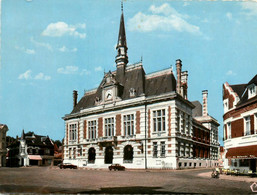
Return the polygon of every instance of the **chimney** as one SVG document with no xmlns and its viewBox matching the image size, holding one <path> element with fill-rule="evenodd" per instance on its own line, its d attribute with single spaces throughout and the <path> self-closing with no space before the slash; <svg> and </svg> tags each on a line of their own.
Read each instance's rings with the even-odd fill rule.
<svg viewBox="0 0 257 195">
<path fill-rule="evenodd" d="M 177 61 L 176 59 L 176 64 L 177 78 L 177 83 L 176 90 L 177 88 L 177 93 L 181 95 L 181 76 L 182 62 L 179 58 Z"/>
<path fill-rule="evenodd" d="M 78 94 L 76 90 L 74 90 L 73 93 L 73 107 L 74 109 L 77 104 L 77 98 Z"/>
<path fill-rule="evenodd" d="M 207 109 L 208 105 L 207 99 L 208 97 L 208 90 L 204 90 L 202 91 L 203 99 L 203 116 L 208 116 L 208 107 Z"/>
<path fill-rule="evenodd" d="M 188 81 L 188 71 L 183 71 L 181 74 L 181 86 L 182 84 L 181 88 L 182 92 L 182 96 L 186 99 L 187 99 L 187 95 Z"/>
</svg>

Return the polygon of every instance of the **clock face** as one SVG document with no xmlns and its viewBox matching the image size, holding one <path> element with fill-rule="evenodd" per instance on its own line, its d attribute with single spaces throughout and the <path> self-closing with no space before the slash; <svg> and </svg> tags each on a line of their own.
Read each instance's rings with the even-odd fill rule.
<svg viewBox="0 0 257 195">
<path fill-rule="evenodd" d="M 109 100 L 113 98 L 113 91 L 111 90 L 107 90 L 105 94 L 106 99 Z"/>
</svg>

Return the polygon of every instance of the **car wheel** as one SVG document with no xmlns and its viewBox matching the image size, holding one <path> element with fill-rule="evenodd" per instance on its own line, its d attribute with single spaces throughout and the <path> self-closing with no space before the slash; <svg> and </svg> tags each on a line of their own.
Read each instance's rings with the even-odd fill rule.
<svg viewBox="0 0 257 195">
<path fill-rule="evenodd" d="M 110 171 L 113 169 L 109 168 Z"/>
</svg>

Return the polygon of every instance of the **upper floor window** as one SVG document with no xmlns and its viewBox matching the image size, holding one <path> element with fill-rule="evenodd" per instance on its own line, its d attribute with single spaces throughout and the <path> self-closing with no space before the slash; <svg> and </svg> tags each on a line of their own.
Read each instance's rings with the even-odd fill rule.
<svg viewBox="0 0 257 195">
<path fill-rule="evenodd" d="M 251 123 L 250 118 L 250 116 L 246 116 L 248 117 L 245 117 L 245 135 L 250 135 L 250 128 L 251 124 L 249 123 Z"/>
<path fill-rule="evenodd" d="M 252 98 L 253 97 L 256 95 L 256 86 L 253 84 L 249 86 L 248 89 L 248 98 Z"/>
<path fill-rule="evenodd" d="M 77 138 L 77 124 L 70 124 L 69 127 L 69 140 L 71 141 L 75 141 Z"/>
<path fill-rule="evenodd" d="M 223 100 L 223 103 L 224 113 L 228 111 L 228 99 L 224 99 L 226 100 Z"/>
<path fill-rule="evenodd" d="M 129 136 L 134 135 L 134 114 L 129 114 L 131 115 L 124 115 L 123 118 L 124 130 L 124 134 L 125 136 Z"/>
<path fill-rule="evenodd" d="M 165 109 L 161 109 L 163 110 L 159 110 L 153 111 L 153 130 L 154 132 L 158 132 L 165 131 Z"/>
<path fill-rule="evenodd" d="M 177 110 L 177 131 L 180 131 L 181 127 L 180 122 L 181 117 L 180 119 L 180 112 L 181 111 Z"/>
<path fill-rule="evenodd" d="M 114 117 L 110 117 L 112 118 L 106 118 L 105 121 L 105 136 L 114 136 L 115 135 L 114 132 Z"/>
<path fill-rule="evenodd" d="M 227 126 L 227 133 L 228 139 L 231 139 L 231 123 L 228 123 Z"/>
<path fill-rule="evenodd" d="M 96 120 L 92 120 L 94 121 L 88 121 L 88 138 L 91 139 L 95 139 L 96 137 Z"/>
</svg>

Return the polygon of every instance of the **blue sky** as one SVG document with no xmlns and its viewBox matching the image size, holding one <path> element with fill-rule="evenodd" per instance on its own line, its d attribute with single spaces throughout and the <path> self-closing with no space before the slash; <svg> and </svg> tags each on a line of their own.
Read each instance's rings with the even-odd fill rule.
<svg viewBox="0 0 257 195">
<path fill-rule="evenodd" d="M 97 87 L 103 77 L 104 71 L 115 70 L 115 47 L 117 42 L 121 10 L 119 0 L 98 0 L 94 1 L 74 0 L 2 0 L 2 12 L 0 86 L 0 122 L 8 125 L 9 129 L 8 135 L 13 136 L 20 135 L 23 129 L 27 131 L 33 131 L 38 134 L 48 135 L 53 139 L 62 139 L 64 135 L 64 121 L 60 118 L 72 111 L 72 90 L 78 90 L 80 100 L 84 91 Z M 202 101 L 202 90 L 209 89 L 208 104 L 209 114 L 218 119 L 221 125 L 219 129 L 220 142 L 223 136 L 222 129 L 222 117 L 223 113 L 222 98 L 222 84 L 227 81 L 231 84 L 246 83 L 256 74 L 257 50 L 257 3 L 251 2 L 229 1 L 172 1 L 126 0 L 124 4 L 124 11 L 128 49 L 129 63 L 139 62 L 143 56 L 143 63 L 146 73 L 168 68 L 172 65 L 175 71 L 175 59 L 181 59 L 183 64 L 183 70 L 189 70 L 189 101 L 197 100 Z"/>
</svg>

